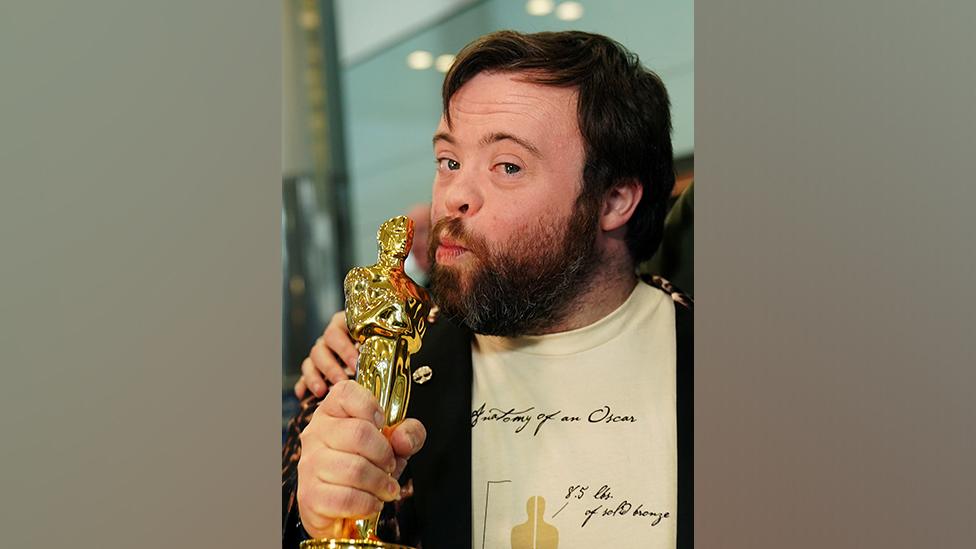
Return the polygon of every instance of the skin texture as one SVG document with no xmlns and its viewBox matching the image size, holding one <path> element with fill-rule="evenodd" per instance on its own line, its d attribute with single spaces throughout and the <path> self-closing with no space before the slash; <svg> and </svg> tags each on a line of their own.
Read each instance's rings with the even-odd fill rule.
<svg viewBox="0 0 976 549">
<path fill-rule="evenodd" d="M 436 263 L 442 268 L 456 270 L 463 284 L 481 265 L 477 255 L 492 249 L 505 250 L 513 242 L 555 232 L 569 221 L 579 192 L 585 156 L 583 140 L 578 128 L 575 90 L 531 84 L 512 73 L 480 74 L 464 85 L 451 100 L 451 123 L 442 117 L 433 142 L 437 168 L 433 188 L 432 225 L 443 219 L 456 218 L 485 248 L 467 249 L 464 242 L 432 233 Z M 326 390 L 326 381 L 333 385 L 302 435 L 302 455 L 299 463 L 298 502 L 304 526 L 313 537 L 329 536 L 338 518 L 364 516 L 376 511 L 382 502 L 396 498 L 398 490 L 390 482 L 401 473 L 407 459 L 422 447 L 426 434 L 421 424 L 410 418 L 392 430 L 389 441 L 380 434 L 372 417 L 380 410 L 374 398 L 347 377 L 352 373 L 358 352 L 347 332 L 343 313 L 336 314 L 302 365 L 303 378 L 295 388 L 300 397 L 308 388 L 320 397 Z M 595 251 L 600 260 L 591 280 L 566 297 L 572 300 L 569 314 L 535 333 L 553 333 L 584 327 L 607 315 L 625 301 L 638 281 L 624 240 L 627 223 L 641 197 L 641 186 L 635 181 L 621 181 L 604 198 L 599 209 Z"/>
</svg>

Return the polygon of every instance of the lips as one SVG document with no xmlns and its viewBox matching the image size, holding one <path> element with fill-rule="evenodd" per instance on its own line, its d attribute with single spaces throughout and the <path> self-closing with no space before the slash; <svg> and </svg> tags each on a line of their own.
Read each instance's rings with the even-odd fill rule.
<svg viewBox="0 0 976 549">
<path fill-rule="evenodd" d="M 445 235 L 439 238 L 435 256 L 437 262 L 442 263 L 448 263 L 459 258 L 469 250 L 458 241 Z"/>
</svg>

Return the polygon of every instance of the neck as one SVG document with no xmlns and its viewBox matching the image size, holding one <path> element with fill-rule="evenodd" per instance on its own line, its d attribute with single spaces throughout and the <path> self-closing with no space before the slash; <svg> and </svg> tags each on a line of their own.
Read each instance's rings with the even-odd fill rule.
<svg viewBox="0 0 976 549">
<path fill-rule="evenodd" d="M 570 331 L 588 326 L 604 318 L 623 304 L 631 294 L 638 281 L 633 263 L 628 260 L 617 264 L 607 263 L 596 270 L 568 307 L 567 313 L 557 322 L 534 335 L 542 335 Z"/>
</svg>

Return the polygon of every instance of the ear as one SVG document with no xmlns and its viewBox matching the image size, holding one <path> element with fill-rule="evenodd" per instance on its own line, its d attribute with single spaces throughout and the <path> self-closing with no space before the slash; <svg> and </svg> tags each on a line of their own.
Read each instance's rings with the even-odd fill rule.
<svg viewBox="0 0 976 549">
<path fill-rule="evenodd" d="M 600 221 L 600 228 L 604 231 L 612 231 L 626 225 L 633 214 L 642 197 L 643 187 L 638 179 L 626 179 L 615 184 L 605 196 L 601 210 Z"/>
</svg>

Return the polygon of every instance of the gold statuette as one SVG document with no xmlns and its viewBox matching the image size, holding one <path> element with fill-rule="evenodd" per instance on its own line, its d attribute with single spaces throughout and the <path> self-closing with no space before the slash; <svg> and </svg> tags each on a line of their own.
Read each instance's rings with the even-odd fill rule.
<svg viewBox="0 0 976 549">
<path fill-rule="evenodd" d="M 379 257 L 375 265 L 351 269 L 344 280 L 346 321 L 351 335 L 359 344 L 356 381 L 373 393 L 387 417 L 383 433 L 388 436 L 394 427 L 406 417 L 411 385 L 410 356 L 420 349 L 430 307 L 427 292 L 404 273 L 404 262 L 411 248 L 413 236 L 413 222 L 405 216 L 397 216 L 383 223 L 378 232 Z M 300 549 L 410 548 L 380 541 L 376 531 L 379 518 L 378 514 L 357 520 L 347 519 L 336 523 L 334 538 L 304 541 Z"/>
</svg>

